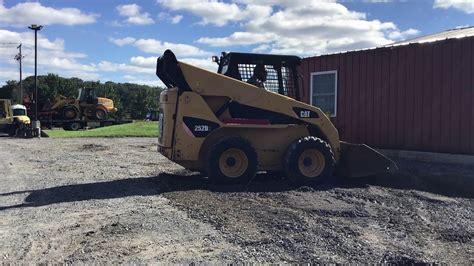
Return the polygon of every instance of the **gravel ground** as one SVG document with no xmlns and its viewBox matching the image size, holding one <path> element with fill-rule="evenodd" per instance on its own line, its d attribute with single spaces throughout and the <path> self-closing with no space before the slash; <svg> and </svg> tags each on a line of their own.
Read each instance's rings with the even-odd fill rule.
<svg viewBox="0 0 474 266">
<path fill-rule="evenodd" d="M 463 178 L 473 173 L 474 169 L 459 168 L 439 167 L 400 161 L 403 170 L 395 176 L 346 180 L 337 178 L 314 187 L 295 187 L 278 177 L 260 174 L 249 187 L 223 187 L 208 185 L 204 176 L 189 172 L 167 160 L 156 152 L 156 140 L 143 138 L 105 139 L 55 139 L 27 140 L 0 138 L 0 263 L 23 262 L 54 263 L 142 263 L 161 262 L 184 263 L 229 262 L 323 262 L 336 263 L 355 262 L 378 263 L 383 262 L 406 263 L 426 262 L 474 264 L 474 191 Z M 447 186 L 446 178 L 459 181 L 455 187 Z"/>
</svg>

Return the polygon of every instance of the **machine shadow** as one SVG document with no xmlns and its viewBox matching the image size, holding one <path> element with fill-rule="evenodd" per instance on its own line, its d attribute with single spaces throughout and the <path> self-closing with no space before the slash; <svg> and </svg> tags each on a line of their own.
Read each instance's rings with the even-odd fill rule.
<svg viewBox="0 0 474 266">
<path fill-rule="evenodd" d="M 91 183 L 67 185 L 34 190 L 28 190 L 0 193 L 0 197 L 29 193 L 21 204 L 6 206 L 0 206 L 0 211 L 3 210 L 30 207 L 40 207 L 60 203 L 120 198 L 134 196 L 151 196 L 176 191 L 207 190 L 217 192 L 278 192 L 294 190 L 300 188 L 279 178 L 265 174 L 259 174 L 250 184 L 243 186 L 239 185 L 231 186 L 214 185 L 209 183 L 207 177 L 200 174 L 179 172 L 177 173 L 163 173 L 154 177 L 144 177 L 130 178 L 108 181 Z"/>
<path fill-rule="evenodd" d="M 350 179 L 337 177 L 318 183 L 311 187 L 294 185 L 280 177 L 263 173 L 257 175 L 251 183 L 246 185 L 225 186 L 211 184 L 204 175 L 192 173 L 163 173 L 154 177 L 146 177 L 130 178 L 101 182 L 60 186 L 34 190 L 30 190 L 1 193 L 0 197 L 16 194 L 29 193 L 22 204 L 7 206 L 0 206 L 0 210 L 30 207 L 39 207 L 59 203 L 120 198 L 134 196 L 150 196 L 179 191 L 204 190 L 216 192 L 244 192 L 251 193 L 295 191 L 308 192 L 323 191 L 338 188 L 364 188 L 370 186 L 377 186 L 396 189 L 424 191 L 437 194 L 454 197 L 474 198 L 474 191 L 464 182 L 473 182 L 471 177 L 467 181 L 462 178 L 455 182 L 450 182 L 451 186 L 441 182 L 444 177 L 423 177 L 401 173 L 391 176 L 382 176 Z"/>
<path fill-rule="evenodd" d="M 158 195 L 162 192 L 196 190 L 206 190 L 226 192 L 237 191 L 243 191 L 246 187 L 238 186 L 217 186 L 209 184 L 205 176 L 187 173 L 185 174 L 163 174 L 153 177 L 144 177 L 130 178 L 108 181 L 91 183 L 67 185 L 34 190 L 28 190 L 0 193 L 0 197 L 30 193 L 26 197 L 23 203 L 9 206 L 0 206 L 0 210 L 30 207 L 39 207 L 59 203 L 120 198 L 134 196 L 147 196 Z M 266 188 L 262 191 L 281 191 L 292 189 L 288 186 L 275 184 L 270 186 L 265 185 L 257 187 Z M 256 186 L 252 186 L 254 190 Z"/>
<path fill-rule="evenodd" d="M 140 177 L 138 178 L 131 178 L 116 180 L 102 182 L 79 184 L 60 186 L 41 189 L 10 192 L 0 194 L 0 197 L 16 194 L 31 193 L 25 198 L 24 203 L 10 206 L 0 206 L 0 210 L 28 207 L 39 207 L 58 203 L 94 200 L 110 199 L 141 195 L 143 196 L 160 194 L 153 177 Z"/>
</svg>

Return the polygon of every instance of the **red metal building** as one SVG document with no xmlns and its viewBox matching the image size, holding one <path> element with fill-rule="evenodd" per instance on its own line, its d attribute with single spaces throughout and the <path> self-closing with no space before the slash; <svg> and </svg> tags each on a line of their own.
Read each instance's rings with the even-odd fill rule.
<svg viewBox="0 0 474 266">
<path fill-rule="evenodd" d="M 304 77 L 304 101 L 321 107 L 326 112 L 331 113 L 332 119 L 339 131 L 342 140 L 359 143 L 365 143 L 376 148 L 464 154 L 474 155 L 474 27 L 448 31 L 378 48 L 305 58 L 300 66 Z"/>
</svg>

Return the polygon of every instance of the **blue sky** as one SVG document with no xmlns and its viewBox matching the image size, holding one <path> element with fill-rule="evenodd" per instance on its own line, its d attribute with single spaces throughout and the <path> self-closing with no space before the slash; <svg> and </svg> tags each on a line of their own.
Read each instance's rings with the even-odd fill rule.
<svg viewBox="0 0 474 266">
<path fill-rule="evenodd" d="M 220 1 L 186 0 L 99 0 L 93 1 L 75 0 L 61 1 L 57 0 L 25 1 L 0 0 L 0 85 L 4 84 L 5 80 L 18 79 L 18 64 L 13 58 L 17 51 L 15 44 L 22 42 L 24 46 L 24 75 L 33 73 L 34 60 L 33 45 L 33 32 L 26 27 L 32 23 L 45 25 L 39 36 L 39 74 L 53 73 L 68 77 L 76 76 L 82 79 L 160 85 L 159 79 L 154 75 L 154 64 L 158 56 L 167 48 L 172 49 L 179 59 L 212 70 L 217 67 L 210 60 L 210 55 L 217 55 L 222 51 L 241 51 L 267 53 L 295 54 L 303 57 L 307 56 L 380 46 L 392 42 L 463 26 L 474 26 L 474 0 L 430 0 L 392 1 L 268 0 L 253 1 L 247 0 Z"/>
</svg>

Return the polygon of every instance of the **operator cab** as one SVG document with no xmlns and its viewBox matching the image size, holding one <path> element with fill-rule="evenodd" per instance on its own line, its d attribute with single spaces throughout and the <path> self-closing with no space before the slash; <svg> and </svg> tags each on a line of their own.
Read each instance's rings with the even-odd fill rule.
<svg viewBox="0 0 474 266">
<path fill-rule="evenodd" d="M 86 102 L 88 104 L 97 104 L 98 100 L 97 98 L 96 91 L 94 88 L 80 88 L 78 94 L 78 100 Z"/>
<path fill-rule="evenodd" d="M 12 105 L 13 116 L 27 116 L 27 110 L 25 106 L 24 105 L 16 104 L 14 105 Z"/>
<path fill-rule="evenodd" d="M 282 55 L 255 54 L 249 53 L 239 53 L 235 52 L 227 53 L 223 52 L 219 59 L 216 55 L 211 58 L 219 65 L 218 73 L 225 75 L 244 82 L 248 82 L 254 75 L 254 69 L 255 69 L 263 65 L 267 73 L 266 78 L 263 82 L 262 87 L 270 91 L 293 98 L 293 99 L 300 100 L 298 81 L 297 68 L 301 63 L 301 58 L 296 56 Z"/>
</svg>

